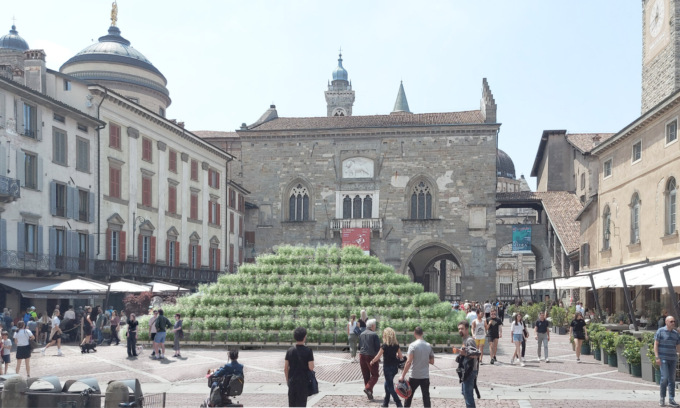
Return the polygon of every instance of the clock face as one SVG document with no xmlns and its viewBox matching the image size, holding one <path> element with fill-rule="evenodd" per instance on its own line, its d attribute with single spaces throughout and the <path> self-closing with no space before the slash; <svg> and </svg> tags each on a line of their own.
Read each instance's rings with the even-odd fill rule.
<svg viewBox="0 0 680 408">
<path fill-rule="evenodd" d="M 654 38 L 660 33 L 665 17 L 665 9 L 663 0 L 656 0 L 656 1 L 651 10 L 648 23 L 651 36 Z"/>
</svg>

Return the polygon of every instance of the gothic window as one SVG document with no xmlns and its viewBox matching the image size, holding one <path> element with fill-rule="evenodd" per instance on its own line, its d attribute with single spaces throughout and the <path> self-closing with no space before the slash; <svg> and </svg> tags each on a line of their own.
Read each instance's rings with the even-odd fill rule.
<svg viewBox="0 0 680 408">
<path fill-rule="evenodd" d="M 353 200 L 353 214 L 352 218 L 362 218 L 362 200 L 360 196 L 356 195 Z"/>
<path fill-rule="evenodd" d="M 640 201 L 639 196 L 636 192 L 632 197 L 630 206 L 631 208 L 631 224 L 630 228 L 631 232 L 631 244 L 640 243 Z"/>
<path fill-rule="evenodd" d="M 363 218 L 368 219 L 372 218 L 372 199 L 370 195 L 368 195 L 364 198 L 363 207 Z"/>
<path fill-rule="evenodd" d="M 289 198 L 289 221 L 309 221 L 309 194 L 307 188 L 301 184 L 297 184 L 291 191 L 291 194 Z"/>
<path fill-rule="evenodd" d="M 528 273 L 530 283 L 531 281 L 532 283 L 535 279 L 535 274 L 534 270 L 532 270 L 530 269 Z"/>
<path fill-rule="evenodd" d="M 432 219 L 432 195 L 430 187 L 424 181 L 420 181 L 413 189 L 411 195 L 411 204 L 410 219 Z"/>
<path fill-rule="evenodd" d="M 345 196 L 343 200 L 343 219 L 349 219 L 351 218 L 352 208 L 352 201 L 350 197 L 349 196 Z"/>
<path fill-rule="evenodd" d="M 607 250 L 610 249 L 611 227 L 611 212 L 609 206 L 606 206 L 604 210 L 603 217 L 603 250 Z"/>
<path fill-rule="evenodd" d="M 666 234 L 674 234 L 676 231 L 676 223 L 677 189 L 676 182 L 675 178 L 671 177 L 667 183 L 666 194 Z"/>
</svg>

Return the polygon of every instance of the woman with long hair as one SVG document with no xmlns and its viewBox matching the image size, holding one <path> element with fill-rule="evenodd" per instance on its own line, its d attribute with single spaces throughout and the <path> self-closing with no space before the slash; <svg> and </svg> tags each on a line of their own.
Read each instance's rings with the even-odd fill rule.
<svg viewBox="0 0 680 408">
<path fill-rule="evenodd" d="M 136 345 L 137 337 L 137 330 L 138 322 L 134 313 L 131 313 L 127 322 L 127 329 L 126 333 L 127 341 L 127 351 L 128 357 L 136 357 L 137 355 Z"/>
<path fill-rule="evenodd" d="M 57 345 L 58 350 L 57 355 L 62 357 L 61 344 L 61 339 L 62 331 L 60 327 L 61 322 L 59 318 L 60 314 L 59 309 L 55 309 L 52 320 L 52 327 L 51 332 L 49 337 L 50 341 L 45 347 L 41 349 L 41 354 L 45 356 L 46 349 L 55 344 Z"/>
<path fill-rule="evenodd" d="M 388 327 L 384 329 L 382 334 L 383 342 L 377 355 L 371 360 L 370 365 L 377 363 L 383 356 L 383 371 L 385 378 L 385 382 L 384 387 L 385 391 L 385 395 L 382 407 L 387 407 L 391 396 L 398 407 L 402 407 L 401 401 L 394 388 L 394 378 L 398 372 L 398 368 L 399 360 L 403 357 L 397 340 L 395 331 L 392 328 Z"/>
<path fill-rule="evenodd" d="M 350 320 L 347 324 L 347 332 L 351 358 L 350 357 L 350 362 L 355 363 L 356 361 L 357 346 L 358 340 L 358 335 L 354 332 L 357 325 L 356 316 L 357 315 L 353 314 L 350 316 Z"/>
<path fill-rule="evenodd" d="M 48 341 L 48 334 L 47 336 L 50 320 L 49 316 L 47 312 L 43 314 L 38 314 L 38 331 L 37 335 L 39 344 L 46 344 Z"/>
<path fill-rule="evenodd" d="M 94 325 L 92 318 L 91 320 L 92 306 L 86 306 L 84 312 L 85 312 L 82 319 L 83 339 L 80 345 L 88 344 L 91 341 L 93 325 Z M 96 320 L 96 315 L 95 318 Z"/>
<path fill-rule="evenodd" d="M 30 365 L 31 351 L 30 340 L 34 340 L 35 337 L 31 331 L 25 328 L 25 324 L 22 320 L 17 323 L 17 332 L 14 333 L 14 338 L 17 345 L 16 355 L 17 365 L 16 374 L 20 373 L 21 362 L 25 359 L 26 372 L 28 377 L 30 378 Z"/>
<path fill-rule="evenodd" d="M 115 340 L 115 346 L 119 345 L 120 341 L 118 330 L 119 330 L 120 318 L 118 315 L 117 311 L 113 310 L 110 322 L 111 337 L 111 341 L 110 344 L 114 342 Z"/>
<path fill-rule="evenodd" d="M 587 329 L 585 321 L 581 312 L 576 312 L 573 320 L 570 325 L 570 337 L 575 340 L 575 350 L 577 361 L 580 364 L 581 346 L 584 340 L 588 339 Z"/>
<path fill-rule="evenodd" d="M 366 328 L 366 322 L 368 321 L 368 317 L 366 312 L 365 310 L 361 310 L 360 315 L 360 317 L 358 321 L 359 327 L 362 333 Z"/>
<path fill-rule="evenodd" d="M 521 347 L 524 335 L 525 326 L 520 313 L 516 313 L 513 317 L 513 321 L 511 325 L 511 331 L 512 337 L 511 341 L 515 344 L 515 350 L 511 359 L 510 364 L 514 364 L 516 359 L 521 361 L 523 366 L 525 364 L 521 358 Z"/>
</svg>

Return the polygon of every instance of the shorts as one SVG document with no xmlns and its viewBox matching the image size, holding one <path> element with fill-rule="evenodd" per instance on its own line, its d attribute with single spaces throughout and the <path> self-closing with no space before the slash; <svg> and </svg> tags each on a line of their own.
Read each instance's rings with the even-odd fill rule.
<svg viewBox="0 0 680 408">
<path fill-rule="evenodd" d="M 61 338 L 61 333 L 57 332 L 52 336 L 51 341 L 56 341 Z"/>
<path fill-rule="evenodd" d="M 522 342 L 523 340 L 523 334 L 513 334 L 513 342 Z"/>
<path fill-rule="evenodd" d="M 25 345 L 27 346 L 17 346 L 16 354 L 16 358 L 17 360 L 24 359 L 30 359 L 31 357 L 32 350 L 30 345 Z"/>
<path fill-rule="evenodd" d="M 154 338 L 154 342 L 157 343 L 161 344 L 165 342 L 166 336 L 166 332 L 157 332 Z"/>
<path fill-rule="evenodd" d="M 499 339 L 499 334 L 497 333 L 490 333 L 488 337 L 492 343 L 493 341 Z"/>
<path fill-rule="evenodd" d="M 574 338 L 577 339 L 581 340 L 585 340 L 585 333 L 583 332 L 575 332 L 574 334 Z"/>
<path fill-rule="evenodd" d="M 2 357 L 3 362 L 7 364 L 11 362 L 10 355 L 11 354 L 3 354 Z"/>
<path fill-rule="evenodd" d="M 92 327 L 88 324 L 84 324 L 83 327 L 83 332 L 84 336 L 90 336 L 92 333 Z"/>
<path fill-rule="evenodd" d="M 484 345 L 485 343 L 485 338 L 481 339 L 475 339 L 475 341 L 478 347 Z"/>
</svg>

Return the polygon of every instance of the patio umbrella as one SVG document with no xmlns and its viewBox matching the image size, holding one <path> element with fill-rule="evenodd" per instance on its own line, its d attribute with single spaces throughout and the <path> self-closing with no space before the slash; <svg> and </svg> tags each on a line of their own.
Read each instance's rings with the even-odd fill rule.
<svg viewBox="0 0 680 408">
<path fill-rule="evenodd" d="M 76 293 L 87 292 L 106 292 L 108 288 L 108 285 L 93 281 L 78 278 L 76 279 L 32 289 L 31 292 L 72 292 Z"/>
<path fill-rule="evenodd" d="M 151 291 L 151 287 L 147 285 L 135 283 L 127 281 L 120 281 L 114 282 L 109 284 L 110 292 L 117 293 L 125 293 L 129 292 L 134 293 L 148 292 Z"/>
<path fill-rule="evenodd" d="M 187 292 L 190 290 L 181 286 L 158 281 L 154 281 L 146 284 L 152 288 L 151 290 L 153 293 L 170 292 Z"/>
</svg>

